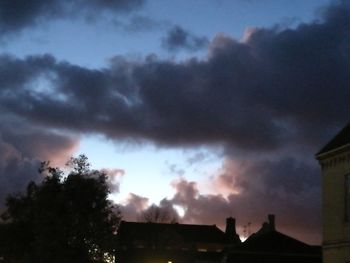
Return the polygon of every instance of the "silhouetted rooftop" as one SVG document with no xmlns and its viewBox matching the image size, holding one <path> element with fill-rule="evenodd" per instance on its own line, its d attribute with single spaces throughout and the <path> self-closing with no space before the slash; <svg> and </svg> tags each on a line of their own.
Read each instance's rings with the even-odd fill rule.
<svg viewBox="0 0 350 263">
<path fill-rule="evenodd" d="M 311 246 L 298 240 L 277 231 L 268 231 L 262 234 L 256 233 L 252 235 L 243 243 L 241 248 L 245 250 L 254 251 L 259 251 L 267 253 L 301 253 L 306 254 L 311 253 L 309 254 L 316 253 L 320 253 L 320 247 L 316 246 Z"/>
<path fill-rule="evenodd" d="M 188 243 L 222 243 L 226 242 L 225 233 L 218 228 L 214 225 L 198 225 L 182 224 L 174 223 L 176 224 L 158 223 L 150 223 L 130 222 L 122 221 L 118 232 L 120 235 L 124 235 L 123 239 L 132 240 L 138 240 L 143 241 L 153 239 L 156 237 L 162 236 L 166 237 L 167 236 L 174 238 L 174 235 L 183 242 Z"/>
<path fill-rule="evenodd" d="M 161 223 L 148 223 L 128 222 L 122 221 L 118 231 L 120 254 L 124 260 L 123 262 L 136 262 L 136 259 L 141 258 L 145 260 L 139 262 L 163 262 L 170 261 L 188 263 L 197 261 L 210 262 L 219 262 L 225 258 L 227 263 L 265 262 L 276 263 L 284 262 L 285 263 L 321 263 L 321 246 L 311 246 L 279 232 L 275 230 L 275 215 L 269 215 L 268 220 L 257 233 L 253 234 L 243 243 L 230 243 L 227 238 L 226 234 L 214 225 L 165 224 Z"/>
<path fill-rule="evenodd" d="M 253 262 L 258 263 L 262 262 L 277 263 L 283 262 L 284 263 L 318 263 L 322 262 L 321 254 L 322 256 L 321 246 L 311 246 L 298 240 L 279 232 L 275 230 L 274 218 L 269 216 L 271 218 L 269 223 L 264 223 L 261 229 L 257 232 L 253 234 L 244 242 L 239 246 L 234 247 L 229 253 L 227 259 L 227 263 L 240 263 Z"/>
<path fill-rule="evenodd" d="M 344 127 L 337 135 L 320 150 L 316 155 L 317 156 L 324 153 L 334 150 L 340 147 L 345 145 L 350 144 L 350 123 Z"/>
</svg>

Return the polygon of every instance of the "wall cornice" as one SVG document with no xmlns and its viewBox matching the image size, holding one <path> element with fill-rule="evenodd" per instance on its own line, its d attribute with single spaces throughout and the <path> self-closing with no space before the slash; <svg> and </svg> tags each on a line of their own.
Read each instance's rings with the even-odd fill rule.
<svg viewBox="0 0 350 263">
<path fill-rule="evenodd" d="M 350 149 L 345 150 L 344 148 L 343 151 L 339 151 L 335 154 L 327 155 L 329 156 L 324 156 L 324 158 L 318 158 L 319 164 L 320 162 L 321 168 L 322 170 L 326 170 L 340 167 L 345 165 L 349 165 L 350 167 Z"/>
</svg>

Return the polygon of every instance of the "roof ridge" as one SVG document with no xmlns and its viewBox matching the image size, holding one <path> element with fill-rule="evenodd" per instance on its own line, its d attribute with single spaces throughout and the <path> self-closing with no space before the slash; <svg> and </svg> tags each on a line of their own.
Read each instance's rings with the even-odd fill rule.
<svg viewBox="0 0 350 263">
<path fill-rule="evenodd" d="M 316 154 L 316 157 L 323 154 L 333 151 L 345 145 L 350 144 L 350 121 L 346 126 L 341 129 L 328 143 Z"/>
<path fill-rule="evenodd" d="M 123 220 L 120 222 L 135 224 L 144 224 L 163 225 L 179 225 L 186 226 L 203 227 L 214 227 L 220 229 L 215 225 L 217 224 L 210 224 L 212 225 L 204 224 L 195 224 L 177 223 L 168 223 L 150 222 L 143 222 L 127 221 Z"/>
</svg>

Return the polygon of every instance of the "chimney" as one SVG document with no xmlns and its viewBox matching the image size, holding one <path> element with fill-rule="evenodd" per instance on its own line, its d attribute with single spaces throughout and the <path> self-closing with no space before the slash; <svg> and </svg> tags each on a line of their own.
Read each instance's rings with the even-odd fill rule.
<svg viewBox="0 0 350 263">
<path fill-rule="evenodd" d="M 226 219 L 226 227 L 225 234 L 227 235 L 236 234 L 236 222 L 235 218 L 230 217 Z"/>
<path fill-rule="evenodd" d="M 232 243 L 241 243 L 241 242 L 237 233 L 236 232 L 236 222 L 235 218 L 230 217 L 226 219 L 226 225 L 225 234 L 227 237 L 229 242 Z"/>
<path fill-rule="evenodd" d="M 275 230 L 275 215 L 273 214 L 269 214 L 268 217 L 268 222 L 270 230 L 276 231 Z"/>
</svg>

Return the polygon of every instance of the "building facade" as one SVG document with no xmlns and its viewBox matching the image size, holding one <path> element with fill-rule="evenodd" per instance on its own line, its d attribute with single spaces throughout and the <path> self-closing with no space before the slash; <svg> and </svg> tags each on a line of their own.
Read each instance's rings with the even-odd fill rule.
<svg viewBox="0 0 350 263">
<path fill-rule="evenodd" d="M 322 171 L 322 199 L 323 203 L 322 207 L 323 225 L 323 263 L 350 263 L 350 124 L 349 124 L 341 131 L 327 144 L 323 147 L 316 157 L 320 164 Z"/>
</svg>

